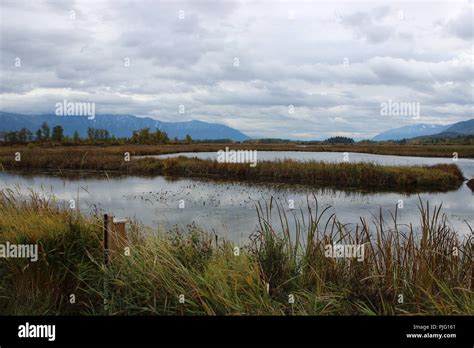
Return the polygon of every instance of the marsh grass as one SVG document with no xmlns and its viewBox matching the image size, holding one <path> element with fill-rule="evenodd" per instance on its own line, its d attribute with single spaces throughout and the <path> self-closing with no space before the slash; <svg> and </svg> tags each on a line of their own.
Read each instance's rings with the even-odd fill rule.
<svg viewBox="0 0 474 348">
<path fill-rule="evenodd" d="M 406 192 L 435 191 L 442 191 L 459 188 L 464 179 L 463 174 L 455 164 L 444 164 L 429 166 L 387 166 L 364 162 L 356 163 L 335 163 L 311 161 L 302 162 L 293 160 L 259 161 L 257 167 L 252 167 L 247 164 L 233 163 L 220 163 L 216 161 L 182 157 L 164 159 L 156 164 L 159 174 L 182 177 L 205 177 L 234 180 L 271 182 L 276 183 L 291 183 L 315 186 L 328 186 L 347 189 L 356 188 L 372 189 L 385 191 L 389 190 Z M 154 165 L 153 159 L 149 158 L 135 162 L 149 168 Z"/>
<path fill-rule="evenodd" d="M 50 157 L 63 153 L 88 154 L 101 153 L 108 155 L 118 155 L 122 156 L 126 151 L 133 155 L 150 155 L 165 154 L 183 152 L 202 152 L 211 151 L 213 152 L 224 149 L 227 145 L 230 149 L 239 150 L 280 151 L 284 151 L 339 152 L 344 152 L 367 153 L 385 155 L 416 156 L 431 157 L 445 157 L 452 158 L 453 153 L 457 153 L 460 158 L 474 158 L 474 145 L 448 144 L 431 145 L 393 144 L 386 144 L 376 143 L 366 144 L 362 143 L 349 145 L 309 144 L 302 145 L 297 143 L 281 144 L 249 143 L 225 143 L 221 144 L 217 143 L 150 145 L 138 145 L 134 144 L 114 145 L 51 146 L 34 144 L 9 146 L 0 144 L 0 157 L 4 157 L 5 160 L 16 152 L 36 154 L 36 156 L 44 154 Z"/>
<path fill-rule="evenodd" d="M 339 222 L 334 214 L 329 214 L 329 208 L 319 208 L 316 198 L 314 205 L 308 202 L 307 215 L 293 213 L 295 229 L 291 230 L 283 206 L 273 202 L 258 207 L 260 228 L 254 240 L 256 254 L 264 279 L 270 283 L 273 293 L 282 296 L 296 289 L 304 289 L 324 293 L 342 291 L 348 306 L 353 311 L 355 306 L 368 313 L 379 314 L 423 313 L 434 311 L 442 314 L 457 313 L 470 313 L 474 310 L 473 293 L 469 290 L 472 267 L 472 236 L 461 242 L 456 233 L 450 228 L 445 215 L 441 213 L 441 207 L 429 208 L 429 203 L 419 203 L 420 223 L 418 232 L 412 225 L 406 226 L 397 223 L 397 208 L 388 223 L 381 213 L 370 223 L 363 219 L 351 228 Z M 365 244 L 365 257 L 363 262 L 348 258 L 337 259 L 325 257 L 324 247 L 329 244 Z M 271 222 L 272 206 L 276 207 L 279 224 L 277 230 Z M 403 304 L 398 303 L 399 294 L 403 295 Z"/>
<path fill-rule="evenodd" d="M 141 226 L 135 224 L 129 232 L 131 254 L 127 256 L 117 253 L 108 268 L 103 265 L 102 223 L 96 216 L 86 217 L 75 211 L 65 210 L 53 200 L 41 198 L 33 193 L 27 198 L 21 198 L 13 191 L 5 190 L 0 193 L 0 242 L 40 243 L 40 259 L 35 264 L 21 259 L 0 259 L 0 314 L 180 315 L 404 315 L 408 314 L 435 315 L 474 315 L 473 292 L 470 286 L 472 267 L 472 235 L 462 240 L 450 227 L 440 207 L 431 208 L 420 200 L 420 222 L 415 226 L 398 225 L 396 210 L 387 222 L 381 213 L 370 222 L 363 219 L 352 225 L 344 225 L 326 208 L 322 208 L 314 197 L 308 198 L 307 209 L 288 212 L 275 199 L 257 204 L 258 227 L 247 246 L 240 249 L 240 254 L 236 256 L 233 242 L 222 240 L 216 245 L 213 236 L 192 225 L 186 230 L 155 234 L 146 234 Z M 324 245 L 365 243 L 365 260 L 327 258 L 324 253 Z M 76 304 L 68 303 L 70 293 L 76 294 Z M 294 304 L 288 303 L 289 295 L 295 296 Z M 403 304 L 397 301 L 403 293 Z M 184 303 L 180 303 L 180 295 L 184 295 Z M 458 254 L 452 254 L 455 246 Z"/>
<path fill-rule="evenodd" d="M 84 296 L 77 280 L 78 275 L 88 282 L 94 282 L 92 278 L 96 271 L 89 257 L 98 258 L 102 255 L 101 249 L 100 228 L 96 222 L 86 219 L 77 213 L 64 210 L 56 201 L 43 198 L 32 192 L 29 198 L 21 198 L 16 192 L 9 190 L 2 190 L 0 194 L 0 243 L 10 242 L 16 244 L 38 244 L 39 258 L 37 262 L 31 262 L 27 259 L 0 259 L 0 313 L 24 315 L 33 314 L 64 314 L 73 313 L 82 308 L 80 303 L 76 308 L 66 305 L 70 294 L 75 294 L 79 298 Z"/>
<path fill-rule="evenodd" d="M 163 159 L 151 158 L 134 159 L 126 162 L 124 155 L 127 147 L 73 147 L 71 148 L 25 148 L 21 150 L 21 161 L 15 161 L 14 149 L 0 149 L 0 167 L 5 170 L 27 172 L 42 170 L 61 174 L 94 172 L 129 175 L 161 175 L 173 177 L 184 177 L 239 181 L 247 181 L 271 183 L 299 184 L 314 187 L 331 187 L 341 189 L 360 189 L 399 192 L 441 192 L 459 188 L 465 179 L 457 164 L 442 164 L 430 166 L 387 166 L 368 163 L 333 163 L 313 161 L 302 162 L 293 160 L 259 161 L 255 168 L 243 163 L 219 163 L 214 160 L 180 157 Z M 129 155 L 140 154 L 153 149 L 137 149 Z M 161 151 L 171 151 L 167 148 Z"/>
</svg>

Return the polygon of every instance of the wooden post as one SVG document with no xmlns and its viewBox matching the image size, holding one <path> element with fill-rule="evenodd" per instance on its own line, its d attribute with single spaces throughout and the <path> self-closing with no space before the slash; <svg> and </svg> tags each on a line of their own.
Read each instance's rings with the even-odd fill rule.
<svg viewBox="0 0 474 348">
<path fill-rule="evenodd" d="M 104 214 L 104 224 L 103 228 L 104 234 L 103 238 L 104 242 L 104 264 L 108 266 L 115 253 L 122 253 L 127 243 L 126 233 L 125 229 L 125 225 L 128 220 L 123 218 L 114 218 L 113 215 Z"/>
<path fill-rule="evenodd" d="M 128 220 L 124 218 L 112 218 L 112 238 L 110 239 L 110 243 L 109 247 L 112 252 L 117 253 L 123 253 L 124 247 L 126 246 L 127 242 L 125 227 L 125 225 Z"/>
</svg>

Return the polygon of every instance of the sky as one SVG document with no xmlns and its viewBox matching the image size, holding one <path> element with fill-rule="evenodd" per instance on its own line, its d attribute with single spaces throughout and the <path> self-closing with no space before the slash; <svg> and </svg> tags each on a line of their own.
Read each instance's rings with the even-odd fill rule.
<svg viewBox="0 0 474 348">
<path fill-rule="evenodd" d="M 473 2 L 461 0 L 436 1 L 209 1 L 170 1 L 122 0 L 44 1 L 0 0 L 0 110 L 21 113 L 55 113 L 55 103 L 64 101 L 95 103 L 96 113 L 128 114 L 175 122 L 193 120 L 220 123 L 233 127 L 252 137 L 271 137 L 308 140 L 344 135 L 363 140 L 389 129 L 417 123 L 447 124 L 473 118 L 474 57 L 473 44 Z M 420 114 L 382 114 L 381 107 L 390 103 L 418 103 Z"/>
</svg>

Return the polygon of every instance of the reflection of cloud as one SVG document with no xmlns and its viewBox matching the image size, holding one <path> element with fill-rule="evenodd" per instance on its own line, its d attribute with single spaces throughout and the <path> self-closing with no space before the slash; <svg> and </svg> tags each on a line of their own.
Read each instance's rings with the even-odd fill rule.
<svg viewBox="0 0 474 348">
<path fill-rule="evenodd" d="M 461 4 L 432 3 L 417 7 L 403 2 L 403 9 L 368 3 L 364 8 L 357 4 L 288 3 L 207 1 L 157 2 L 78 2 L 72 3 L 3 1 L 1 15 L 0 92 L 3 110 L 32 113 L 51 113 L 56 102 L 63 99 L 95 102 L 99 113 L 120 113 L 150 116 L 169 121 L 196 119 L 227 124 L 254 136 L 287 137 L 291 134 L 312 134 L 314 138 L 324 138 L 336 131 L 372 134 L 400 125 L 400 120 L 380 119 L 378 109 L 381 100 L 413 100 L 421 103 L 426 122 L 445 123 L 458 121 L 472 116 L 471 77 L 474 71 L 471 64 L 469 11 Z M 186 105 L 186 115 L 179 114 L 178 105 Z M 295 114 L 288 114 L 288 105 L 295 105 Z M 295 11 L 295 20 L 288 20 L 289 10 Z M 14 67 L 16 57 L 21 58 L 21 67 Z M 240 67 L 233 66 L 234 57 L 239 57 Z M 75 20 L 70 18 L 70 10 L 75 10 Z M 123 66 L 126 58 L 131 62 L 129 67 Z M 179 11 L 184 11 L 184 19 L 179 18 Z"/>
</svg>

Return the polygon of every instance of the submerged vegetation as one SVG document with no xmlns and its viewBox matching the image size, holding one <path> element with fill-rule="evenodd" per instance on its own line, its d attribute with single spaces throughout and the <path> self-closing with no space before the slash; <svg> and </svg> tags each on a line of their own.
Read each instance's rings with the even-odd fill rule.
<svg viewBox="0 0 474 348">
<path fill-rule="evenodd" d="M 152 158 L 134 159 L 130 157 L 152 150 L 138 147 L 135 152 L 127 152 L 125 147 L 119 149 L 92 147 L 90 148 L 23 148 L 19 151 L 0 149 L 0 169 L 23 171 L 45 170 L 59 173 L 78 172 L 101 172 L 138 175 L 162 175 L 178 177 L 189 177 L 277 183 L 294 183 L 320 187 L 334 187 L 346 189 L 361 189 L 408 192 L 445 191 L 459 187 L 465 179 L 456 164 L 448 164 L 429 166 L 387 166 L 368 163 L 331 163 L 312 161 L 303 162 L 292 160 L 268 161 L 259 161 L 257 166 L 253 167 L 243 163 L 220 163 L 216 161 L 182 157 L 162 159 Z M 212 145 L 198 147 L 202 149 L 215 147 Z"/>
<path fill-rule="evenodd" d="M 463 239 L 451 229 L 440 207 L 431 208 L 420 201 L 420 225 L 408 226 L 398 224 L 396 210 L 388 223 L 381 214 L 371 222 L 362 219 L 352 226 L 342 224 L 326 209 L 319 207 L 316 200 L 308 199 L 308 209 L 289 213 L 273 200 L 258 205 L 258 227 L 248 244 L 237 249 L 233 243 L 223 240 L 216 243 L 214 237 L 191 225 L 190 231 L 172 231 L 168 233 L 151 234 L 136 224 L 129 231 L 129 256 L 118 252 L 107 268 L 104 264 L 102 241 L 102 222 L 98 216 L 83 216 L 78 211 L 66 210 L 55 201 L 32 194 L 30 198 L 21 198 L 11 191 L 3 190 L 0 196 L 0 243 L 38 243 L 40 254 L 37 262 L 21 259 L 0 259 L 0 314 L 24 314 L 163 315 L 389 315 L 425 314 L 436 315 L 474 315 L 472 273 L 472 236 Z M 326 256 L 326 245 L 365 245 L 364 259 L 334 258 Z M 290 228 L 289 219 L 295 219 L 294 228 Z M 76 301 L 71 303 L 72 293 Z"/>
</svg>

